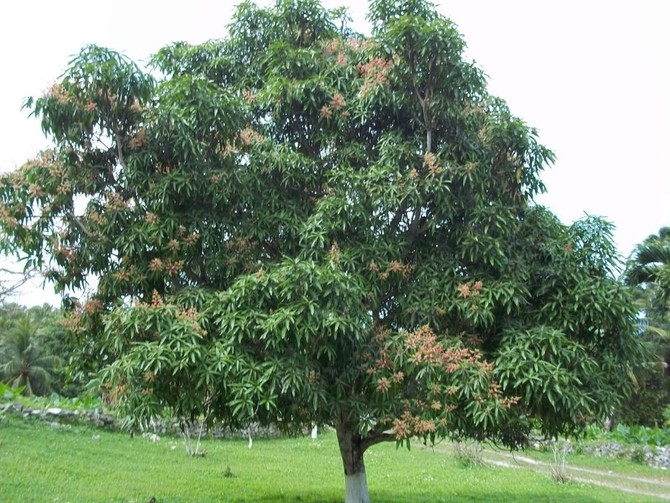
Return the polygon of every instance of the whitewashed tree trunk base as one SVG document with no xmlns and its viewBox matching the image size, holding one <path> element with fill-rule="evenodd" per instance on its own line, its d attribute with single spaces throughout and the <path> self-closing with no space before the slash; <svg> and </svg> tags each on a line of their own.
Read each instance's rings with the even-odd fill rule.
<svg viewBox="0 0 670 503">
<path fill-rule="evenodd" d="M 349 475 L 345 475 L 346 503 L 370 503 L 367 485 L 366 472 L 361 472 Z"/>
</svg>

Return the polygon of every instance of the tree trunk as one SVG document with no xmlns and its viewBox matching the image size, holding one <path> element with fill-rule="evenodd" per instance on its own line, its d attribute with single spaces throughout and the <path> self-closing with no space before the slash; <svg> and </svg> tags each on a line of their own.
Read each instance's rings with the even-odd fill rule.
<svg viewBox="0 0 670 503">
<path fill-rule="evenodd" d="M 347 419 L 341 419 L 338 423 L 336 427 L 338 442 L 344 468 L 346 497 L 345 503 L 370 503 L 368 492 L 364 461 L 364 453 L 365 447 L 360 436 L 356 433 L 352 424 Z"/>
</svg>

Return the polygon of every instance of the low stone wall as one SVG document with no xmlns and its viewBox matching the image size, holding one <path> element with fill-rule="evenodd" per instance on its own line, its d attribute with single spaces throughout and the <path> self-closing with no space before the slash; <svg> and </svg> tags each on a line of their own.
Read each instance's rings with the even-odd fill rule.
<svg viewBox="0 0 670 503">
<path fill-rule="evenodd" d="M 602 457 L 632 459 L 652 467 L 664 470 L 670 469 L 670 445 L 667 446 L 653 447 L 646 445 L 635 446 L 631 447 L 616 443 L 608 443 L 586 448 L 585 452 L 592 455 Z"/>
<path fill-rule="evenodd" d="M 35 409 L 24 406 L 19 403 L 11 403 L 3 405 L 0 409 L 0 415 L 7 413 L 17 416 L 21 416 L 25 418 L 32 418 L 65 423 L 74 423 L 81 422 L 94 425 L 95 427 L 106 428 L 118 427 L 119 425 L 115 418 L 111 415 L 100 409 L 88 410 L 74 410 L 52 407 L 41 409 Z"/>
<path fill-rule="evenodd" d="M 55 407 L 35 409 L 23 405 L 19 403 L 8 403 L 0 406 L 0 416 L 7 414 L 20 417 L 37 419 L 60 424 L 75 424 L 80 423 L 89 424 L 98 428 L 116 429 L 121 430 L 121 421 L 111 414 L 103 409 L 84 410 L 73 410 Z M 271 438 L 281 436 L 280 431 L 274 426 L 263 427 L 256 425 L 251 425 L 247 428 L 241 429 L 233 429 L 222 426 L 214 427 L 207 431 L 207 435 L 216 438 L 224 438 L 228 439 L 239 438 Z M 178 420 L 156 419 L 148 428 L 146 432 L 163 435 L 179 435 L 181 431 Z M 189 431 L 192 436 L 197 436 L 200 427 L 198 422 L 190 425 Z"/>
</svg>

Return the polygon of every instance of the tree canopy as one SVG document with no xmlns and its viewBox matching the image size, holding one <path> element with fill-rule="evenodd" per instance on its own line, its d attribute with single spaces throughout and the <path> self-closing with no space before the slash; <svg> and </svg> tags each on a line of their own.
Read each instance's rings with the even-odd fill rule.
<svg viewBox="0 0 670 503">
<path fill-rule="evenodd" d="M 113 50 L 85 46 L 47 95 L 26 102 L 56 146 L 0 180 L 0 223 L 11 240 L 5 246 L 27 254 L 30 266 L 49 266 L 49 277 L 66 296 L 71 330 L 79 337 L 82 362 L 96 362 L 108 396 L 124 408 L 134 424 L 166 412 L 186 419 L 202 416 L 235 424 L 272 422 L 291 431 L 311 423 L 332 425 L 337 432 L 344 467 L 348 501 L 367 501 L 363 452 L 379 441 L 471 437 L 522 446 L 532 426 L 549 435 L 575 432 L 588 421 L 605 416 L 626 391 L 639 346 L 634 336 L 635 312 L 624 288 L 611 276 L 617 258 L 607 222 L 591 217 L 567 227 L 532 200 L 544 188 L 538 175 L 555 157 L 537 141 L 537 131 L 512 114 L 503 100 L 489 95 L 482 70 L 462 56 L 465 44 L 455 25 L 424 0 L 371 0 L 369 15 L 374 32 L 368 37 L 351 31 L 345 11 L 324 9 L 317 0 L 279 0 L 267 10 L 245 1 L 238 6 L 226 38 L 195 46 L 176 42 L 153 55 L 150 73 Z M 98 277 L 95 293 L 85 300 L 66 295 Z"/>
</svg>

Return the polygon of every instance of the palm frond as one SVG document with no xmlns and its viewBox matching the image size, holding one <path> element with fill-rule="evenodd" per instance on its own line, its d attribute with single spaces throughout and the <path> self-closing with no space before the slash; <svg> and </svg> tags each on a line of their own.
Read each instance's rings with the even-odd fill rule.
<svg viewBox="0 0 670 503">
<path fill-rule="evenodd" d="M 44 369 L 51 370 L 55 369 L 63 365 L 63 361 L 60 357 L 53 355 L 46 355 L 35 359 L 31 361 L 31 365 L 44 368 Z"/>
<path fill-rule="evenodd" d="M 51 389 L 51 376 L 49 372 L 45 369 L 38 366 L 34 366 L 29 369 L 29 381 L 31 382 L 33 390 L 37 391 L 40 393 L 48 393 Z"/>
</svg>

